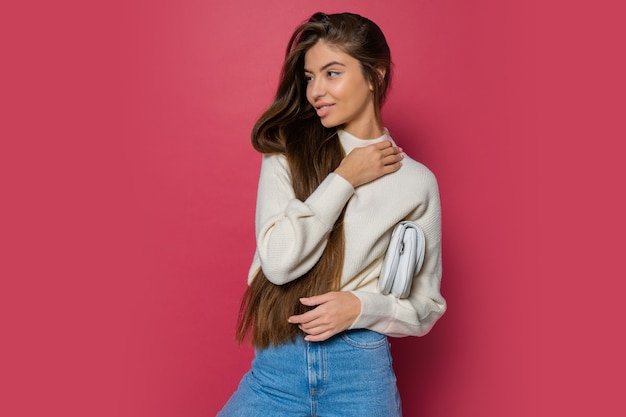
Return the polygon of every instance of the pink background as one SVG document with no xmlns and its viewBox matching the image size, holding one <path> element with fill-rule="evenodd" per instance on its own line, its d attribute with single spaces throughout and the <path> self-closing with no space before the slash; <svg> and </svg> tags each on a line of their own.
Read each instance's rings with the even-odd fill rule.
<svg viewBox="0 0 626 417">
<path fill-rule="evenodd" d="M 444 271 L 442 290 L 450 309 L 427 337 L 391 340 L 405 416 L 471 416 L 625 415 L 622 286 L 616 278 L 623 279 L 623 231 L 623 153 L 612 148 L 613 141 L 626 136 L 617 120 L 624 117 L 624 65 L 618 8 L 553 2 L 429 0 L 351 1 L 167 1 L 84 2 L 62 1 L 3 5 L 0 20 L 3 59 L 0 167 L 3 198 L 0 305 L 0 416 L 213 416 L 235 389 L 252 356 L 251 348 L 234 344 L 234 327 L 254 245 L 253 214 L 260 157 L 248 144 L 251 127 L 273 95 L 286 41 L 296 25 L 315 11 L 354 11 L 376 20 L 387 36 L 395 63 L 395 78 L 384 115 L 386 125 L 405 151 L 437 173 L 442 194 Z"/>
</svg>

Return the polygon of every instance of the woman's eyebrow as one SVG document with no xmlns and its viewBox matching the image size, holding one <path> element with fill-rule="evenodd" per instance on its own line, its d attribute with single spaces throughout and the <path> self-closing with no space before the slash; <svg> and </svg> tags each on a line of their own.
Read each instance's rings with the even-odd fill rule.
<svg viewBox="0 0 626 417">
<path fill-rule="evenodd" d="M 346 65 L 340 62 L 336 61 L 332 61 L 324 65 L 320 68 L 320 71 L 322 71 L 331 66 L 336 65 L 337 65 L 345 67 Z M 304 71 L 307 72 L 311 73 L 313 71 L 311 71 L 306 68 L 304 68 Z"/>
</svg>

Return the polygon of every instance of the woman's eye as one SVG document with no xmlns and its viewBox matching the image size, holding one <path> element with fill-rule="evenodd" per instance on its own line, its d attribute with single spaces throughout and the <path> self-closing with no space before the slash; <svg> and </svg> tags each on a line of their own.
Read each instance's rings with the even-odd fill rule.
<svg viewBox="0 0 626 417">
<path fill-rule="evenodd" d="M 304 80 L 305 78 L 305 82 L 307 82 L 307 83 L 311 81 L 313 78 L 312 76 L 306 75 L 305 74 Z"/>
<path fill-rule="evenodd" d="M 339 75 L 341 73 L 338 71 L 328 71 L 327 75 L 328 75 L 329 78 L 333 78 Z"/>
</svg>

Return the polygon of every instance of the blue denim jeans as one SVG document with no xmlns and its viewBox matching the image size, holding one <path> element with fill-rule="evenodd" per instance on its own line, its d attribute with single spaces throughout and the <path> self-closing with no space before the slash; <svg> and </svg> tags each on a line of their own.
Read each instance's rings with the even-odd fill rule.
<svg viewBox="0 0 626 417">
<path fill-rule="evenodd" d="M 295 342 L 256 351 L 251 368 L 243 377 L 237 390 L 216 417 L 224 417 L 397 417 L 401 416 L 401 407 L 387 337 L 369 330 L 360 329 L 343 332 L 324 342 L 305 342 L 301 336 Z"/>
</svg>

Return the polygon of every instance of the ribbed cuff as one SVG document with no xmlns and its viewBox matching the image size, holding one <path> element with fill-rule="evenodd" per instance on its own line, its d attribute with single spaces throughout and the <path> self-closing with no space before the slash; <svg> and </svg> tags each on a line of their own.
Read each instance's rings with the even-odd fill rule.
<svg viewBox="0 0 626 417">
<path fill-rule="evenodd" d="M 354 189 L 348 181 L 339 175 L 334 173 L 330 173 L 311 195 L 306 199 L 305 204 L 315 212 L 323 223 L 330 227 L 334 224 L 339 215 L 348 201 L 354 193 Z"/>
</svg>

